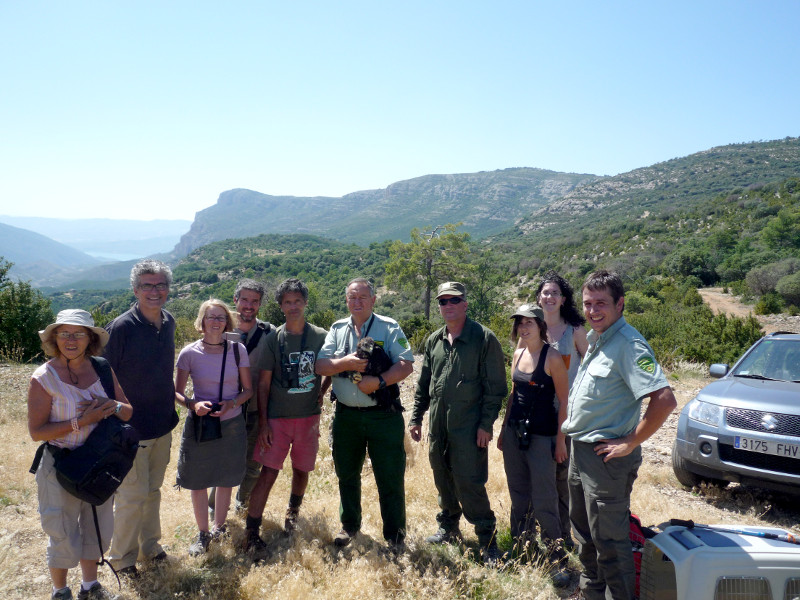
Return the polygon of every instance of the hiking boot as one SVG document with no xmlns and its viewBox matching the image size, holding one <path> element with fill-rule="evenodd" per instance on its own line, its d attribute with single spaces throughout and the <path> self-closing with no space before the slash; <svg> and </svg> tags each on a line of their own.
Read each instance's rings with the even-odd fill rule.
<svg viewBox="0 0 800 600">
<path fill-rule="evenodd" d="M 214 526 L 211 531 L 211 541 L 219 543 L 223 539 L 228 538 L 229 536 L 226 523 L 218 527 Z"/>
<path fill-rule="evenodd" d="M 350 544 L 352 540 L 355 536 L 357 532 L 350 532 L 343 528 L 334 538 L 334 546 L 341 548 L 345 547 Z"/>
<path fill-rule="evenodd" d="M 212 539 L 211 533 L 204 531 L 200 531 L 196 539 L 190 546 L 188 551 L 190 556 L 198 556 L 207 552 L 210 543 Z"/>
<path fill-rule="evenodd" d="M 84 590 L 82 587 L 77 597 L 78 600 L 111 600 L 114 598 L 99 582 L 95 582 L 90 588 L 89 590 Z"/>
<path fill-rule="evenodd" d="M 247 529 L 246 532 L 247 535 L 245 548 L 248 553 L 257 553 L 267 551 L 267 543 L 260 537 L 258 529 Z"/>
<path fill-rule="evenodd" d="M 439 545 L 453 543 L 459 543 L 462 538 L 460 530 L 457 528 L 451 530 L 447 530 L 441 527 L 440 527 L 435 534 L 426 538 L 426 543 Z"/>
<path fill-rule="evenodd" d="M 139 578 L 139 572 L 136 565 L 131 565 L 117 570 L 116 572 L 118 575 L 126 577 L 132 580 Z"/>
<path fill-rule="evenodd" d="M 53 593 L 50 600 L 73 600 L 73 596 L 70 587 L 66 587 Z"/>
<path fill-rule="evenodd" d="M 550 573 L 550 578 L 553 585 L 558 588 L 567 587 L 571 580 L 571 576 L 566 570 L 560 569 L 554 571 Z"/>
<path fill-rule="evenodd" d="M 289 534 L 295 531 L 297 527 L 299 508 L 293 507 L 288 507 L 286 512 L 284 525 L 284 529 L 285 533 Z"/>
<path fill-rule="evenodd" d="M 501 554 L 495 540 L 493 540 L 489 545 L 481 549 L 481 555 L 484 566 L 491 568 L 497 568 L 501 560 Z"/>
</svg>

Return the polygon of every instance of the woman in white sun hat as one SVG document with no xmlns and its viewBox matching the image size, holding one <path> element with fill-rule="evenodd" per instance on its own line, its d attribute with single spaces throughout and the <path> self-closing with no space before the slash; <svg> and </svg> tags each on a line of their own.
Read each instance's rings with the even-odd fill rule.
<svg viewBox="0 0 800 600">
<path fill-rule="evenodd" d="M 126 421 L 131 418 L 133 410 L 114 375 L 115 401 L 107 397 L 90 357 L 100 355 L 109 337 L 105 330 L 95 326 L 90 313 L 79 309 L 67 309 L 58 313 L 56 321 L 39 332 L 45 354 L 52 358 L 33 372 L 28 393 L 28 428 L 33 441 L 47 442 L 48 450 L 73 449 L 82 445 L 99 421 L 112 415 Z M 52 599 L 69 600 L 74 597 L 67 583 L 68 569 L 80 564 L 83 579 L 77 599 L 103 599 L 112 597 L 97 580 L 99 549 L 91 505 L 69 494 L 56 480 L 52 451 L 45 451 L 36 474 L 40 516 L 43 529 L 48 535 L 47 560 L 53 587 Z M 113 531 L 113 499 L 96 507 L 103 551 L 107 550 Z"/>
</svg>

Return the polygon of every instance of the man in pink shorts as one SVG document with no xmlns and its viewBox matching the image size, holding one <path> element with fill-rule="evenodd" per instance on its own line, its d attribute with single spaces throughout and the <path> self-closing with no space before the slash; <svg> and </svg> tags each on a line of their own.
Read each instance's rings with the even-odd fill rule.
<svg viewBox="0 0 800 600">
<path fill-rule="evenodd" d="M 246 524 L 248 552 L 264 550 L 266 545 L 259 535 L 263 512 L 271 490 L 287 456 L 290 455 L 293 470 L 291 492 L 284 525 L 285 533 L 290 533 L 296 528 L 299 509 L 308 483 L 309 473 L 314 469 L 319 443 L 319 424 L 323 396 L 330 384 L 330 378 L 315 375 L 316 356 L 325 341 L 326 331 L 305 321 L 305 310 L 308 299 L 308 288 L 299 279 L 288 279 L 279 285 L 274 295 L 287 321 L 268 335 L 259 378 L 258 404 L 259 414 L 259 434 L 253 459 L 263 465 L 257 482 L 250 495 Z"/>
</svg>

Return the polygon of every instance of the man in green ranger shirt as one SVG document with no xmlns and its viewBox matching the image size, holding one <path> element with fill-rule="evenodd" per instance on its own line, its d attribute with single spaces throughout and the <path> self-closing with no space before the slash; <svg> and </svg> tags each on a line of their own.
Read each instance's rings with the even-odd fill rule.
<svg viewBox="0 0 800 600">
<path fill-rule="evenodd" d="M 580 546 L 579 557 L 583 567 L 580 582 L 583 597 L 592 600 L 631 600 L 635 592 L 635 570 L 629 535 L 630 494 L 642 460 L 641 444 L 658 430 L 676 406 L 675 397 L 650 347 L 639 332 L 624 320 L 624 288 L 618 273 L 601 270 L 589 275 L 582 288 L 584 313 L 592 330 L 587 337 L 589 346 L 570 391 L 567 416 L 561 430 L 571 437 L 572 448 L 569 473 L 571 523 Z M 644 397 L 650 397 L 647 408 L 640 421 L 641 404 Z"/>
<path fill-rule="evenodd" d="M 426 540 L 430 543 L 446 543 L 460 538 L 459 521 L 462 513 L 475 527 L 485 564 L 495 566 L 499 557 L 495 533 L 496 519 L 490 505 L 485 485 L 488 479 L 488 447 L 493 435 L 493 426 L 507 392 L 504 357 L 500 343 L 489 329 L 466 317 L 467 303 L 465 286 L 458 282 L 445 282 L 438 287 L 437 298 L 445 326 L 430 335 L 425 344 L 424 359 L 416 389 L 414 410 L 410 422 L 410 435 L 414 441 L 420 441 L 423 415 L 430 407 L 429 434 L 429 458 L 433 471 L 441 512 L 436 516 L 439 526 L 437 532 Z"/>
</svg>

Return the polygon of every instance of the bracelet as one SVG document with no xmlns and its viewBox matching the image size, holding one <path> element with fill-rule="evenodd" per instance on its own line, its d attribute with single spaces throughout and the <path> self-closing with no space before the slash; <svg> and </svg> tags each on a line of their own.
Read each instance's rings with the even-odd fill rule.
<svg viewBox="0 0 800 600">
<path fill-rule="evenodd" d="M 80 428 L 78 424 L 78 419 L 77 417 L 73 417 L 70 421 L 72 429 L 75 432 L 79 432 Z"/>
<path fill-rule="evenodd" d="M 114 414 L 118 414 L 120 411 L 122 407 L 122 403 L 117 401 L 115 409 Z"/>
</svg>

